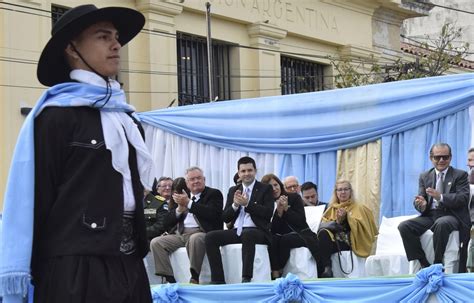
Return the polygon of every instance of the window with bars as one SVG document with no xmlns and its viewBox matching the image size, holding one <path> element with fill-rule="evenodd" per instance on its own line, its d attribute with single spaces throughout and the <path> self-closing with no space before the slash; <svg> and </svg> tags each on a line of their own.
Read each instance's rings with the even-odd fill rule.
<svg viewBox="0 0 474 303">
<path fill-rule="evenodd" d="M 323 90 L 324 79 L 323 72 L 324 65 L 304 60 L 281 56 L 281 91 L 282 95 L 309 92 L 319 91 Z"/>
<path fill-rule="evenodd" d="M 51 7 L 51 12 L 52 26 L 54 26 L 54 25 L 57 21 L 66 11 L 70 9 L 70 8 L 62 6 L 57 6 L 59 5 L 52 4 Z"/>
<path fill-rule="evenodd" d="M 177 58 L 178 80 L 178 95 L 179 105 L 185 105 L 209 102 L 209 84 L 207 46 L 206 39 L 202 37 L 181 33 L 177 33 Z M 213 95 L 220 100 L 229 100 L 231 95 L 230 74 L 230 55 L 231 45 L 223 42 L 212 40 L 213 64 Z"/>
</svg>

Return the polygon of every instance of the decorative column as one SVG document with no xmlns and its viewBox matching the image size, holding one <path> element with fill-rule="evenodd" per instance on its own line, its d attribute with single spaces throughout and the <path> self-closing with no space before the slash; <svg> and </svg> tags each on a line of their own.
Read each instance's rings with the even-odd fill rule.
<svg viewBox="0 0 474 303">
<path fill-rule="evenodd" d="M 280 50 L 280 40 L 286 37 L 287 32 L 274 25 L 263 22 L 258 22 L 248 26 L 248 32 L 250 39 L 250 46 L 258 48 L 260 50 L 252 50 L 248 62 L 243 62 L 242 70 L 248 70 L 249 77 L 242 77 L 242 82 L 246 80 L 246 83 L 241 83 L 241 87 L 245 87 L 246 91 L 242 92 L 241 98 L 259 97 L 264 96 L 281 95 L 281 79 L 280 54 L 271 50 Z"/>
<path fill-rule="evenodd" d="M 137 10 L 144 14 L 146 21 L 144 28 L 138 36 L 133 40 L 125 51 L 128 54 L 123 56 L 128 58 L 128 62 L 121 65 L 124 71 L 121 75 L 121 80 L 126 83 L 124 88 L 128 93 L 129 100 L 137 109 L 137 111 L 144 111 L 167 107 L 177 96 L 176 37 L 175 16 L 181 14 L 183 9 L 182 4 L 166 2 L 163 0 L 135 0 Z"/>
</svg>

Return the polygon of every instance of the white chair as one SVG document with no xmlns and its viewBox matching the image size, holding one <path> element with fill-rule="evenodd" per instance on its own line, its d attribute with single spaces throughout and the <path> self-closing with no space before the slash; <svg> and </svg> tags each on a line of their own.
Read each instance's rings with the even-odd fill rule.
<svg viewBox="0 0 474 303">
<path fill-rule="evenodd" d="M 375 255 L 368 257 L 366 263 L 366 272 L 368 276 L 383 276 L 412 274 L 416 273 L 421 268 L 418 260 L 408 262 L 401 237 L 397 226 L 404 221 L 418 216 L 416 215 L 409 215 L 390 218 L 383 217 L 379 230 Z M 444 258 L 445 273 L 452 273 L 458 271 L 458 264 L 459 242 L 458 231 L 453 231 L 450 236 Z M 422 246 L 428 261 L 432 264 L 434 257 L 434 253 L 431 230 L 427 230 L 421 237 Z"/>
<path fill-rule="evenodd" d="M 227 284 L 241 283 L 242 277 L 242 243 L 236 244 L 229 244 L 221 247 L 221 253 L 224 272 L 225 280 Z M 271 280 L 271 269 L 267 245 L 257 244 L 255 248 L 255 252 L 252 282 L 262 282 Z"/>
<path fill-rule="evenodd" d="M 188 255 L 185 247 L 182 247 L 170 254 L 170 259 L 173 270 L 174 276 L 177 282 L 182 283 L 188 283 L 191 277 L 190 268 L 190 264 Z M 205 255 L 203 262 L 199 279 L 200 284 L 208 284 L 211 280 L 211 276 L 210 267 L 207 255 Z"/>
<path fill-rule="evenodd" d="M 297 248 L 291 249 L 289 259 L 283 270 L 283 274 L 285 277 L 287 273 L 291 273 L 299 277 L 301 280 L 317 278 L 317 265 L 308 248 L 304 247 Z M 310 228 L 313 232 L 317 233 L 321 219 L 323 215 L 325 209 L 325 205 L 321 205 L 317 206 L 308 206 L 304 207 L 305 214 L 307 222 Z"/>
<path fill-rule="evenodd" d="M 369 256 L 366 261 L 365 269 L 368 276 L 391 276 L 407 274 L 409 273 L 409 263 L 407 259 L 402 240 L 397 226 L 404 221 L 415 217 L 418 215 L 410 215 L 408 216 L 401 216 L 390 218 L 383 217 L 379 229 L 379 233 L 377 239 L 375 255 Z"/>
<path fill-rule="evenodd" d="M 331 255 L 331 259 L 333 275 L 336 278 L 358 278 L 365 277 L 366 275 L 365 267 L 366 259 L 358 256 L 352 252 L 348 251 L 341 251 L 340 259 L 337 252 Z M 352 259 L 350 258 L 352 253 Z"/>
<path fill-rule="evenodd" d="M 443 257 L 443 261 L 445 273 L 449 274 L 458 272 L 459 264 L 459 231 L 453 231 L 450 235 L 447 243 L 445 252 Z M 433 238 L 433 233 L 431 230 L 427 230 L 420 238 L 423 250 L 424 250 L 428 262 L 433 263 L 434 259 Z M 414 274 L 418 272 L 421 268 L 420 264 L 418 260 L 410 261 L 409 273 Z"/>
<path fill-rule="evenodd" d="M 290 256 L 283 270 L 283 276 L 285 276 L 289 273 L 296 275 L 299 279 L 304 280 L 316 278 L 318 274 L 317 269 L 317 264 L 308 248 L 304 247 L 296 248 L 290 250 Z"/>
</svg>

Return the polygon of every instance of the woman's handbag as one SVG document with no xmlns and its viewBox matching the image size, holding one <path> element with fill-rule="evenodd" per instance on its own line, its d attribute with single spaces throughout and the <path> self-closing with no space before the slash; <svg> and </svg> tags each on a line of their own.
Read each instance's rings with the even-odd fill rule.
<svg viewBox="0 0 474 303">
<path fill-rule="evenodd" d="M 321 222 L 318 230 L 324 229 L 330 231 L 334 236 L 335 243 L 337 248 L 338 252 L 339 265 L 342 272 L 347 275 L 351 273 L 354 268 L 354 264 L 351 244 L 350 239 L 350 231 L 345 231 L 343 225 L 339 224 L 335 221 L 329 221 L 327 222 Z M 350 249 L 351 265 L 352 268 L 347 272 L 342 268 L 341 257 L 341 250 L 339 245 L 339 241 L 344 242 L 348 245 Z"/>
<path fill-rule="evenodd" d="M 339 224 L 335 221 L 329 221 L 327 222 L 321 222 L 318 230 L 325 229 L 331 231 L 334 235 L 338 233 L 343 231 L 343 226 Z"/>
</svg>

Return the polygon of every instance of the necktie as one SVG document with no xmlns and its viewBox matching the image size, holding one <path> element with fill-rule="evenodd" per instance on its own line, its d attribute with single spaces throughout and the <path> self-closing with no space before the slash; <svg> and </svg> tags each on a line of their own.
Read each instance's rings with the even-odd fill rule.
<svg viewBox="0 0 474 303">
<path fill-rule="evenodd" d="M 436 184 L 436 191 L 440 192 L 442 195 L 443 191 L 443 178 L 444 172 L 440 172 L 439 174 L 438 172 L 438 176 Z"/>
<path fill-rule="evenodd" d="M 182 216 L 182 221 L 181 218 L 178 222 L 178 230 L 179 234 L 183 234 L 184 230 L 184 219 L 185 221 L 187 214 L 188 216 L 188 210 L 186 210 Z M 191 200 L 192 200 L 193 204 L 196 200 L 196 198 L 194 195 Z"/>
<path fill-rule="evenodd" d="M 245 211 L 243 206 L 240 206 L 240 210 L 238 218 L 237 231 L 237 235 L 240 236 L 242 232 L 244 220 L 245 215 Z M 249 201 L 250 196 L 250 192 L 249 188 L 246 188 L 244 192 L 245 196 Z"/>
<path fill-rule="evenodd" d="M 437 178 L 436 186 L 435 190 L 442 194 L 443 194 L 443 178 L 444 172 L 439 172 Z M 439 204 L 439 203 L 440 202 L 435 200 L 435 208 L 437 208 Z"/>
</svg>

